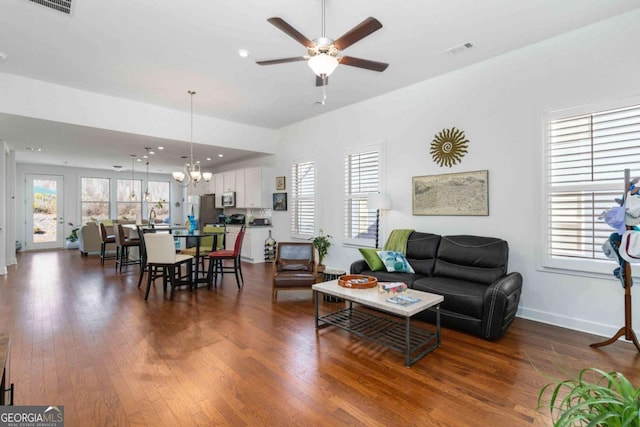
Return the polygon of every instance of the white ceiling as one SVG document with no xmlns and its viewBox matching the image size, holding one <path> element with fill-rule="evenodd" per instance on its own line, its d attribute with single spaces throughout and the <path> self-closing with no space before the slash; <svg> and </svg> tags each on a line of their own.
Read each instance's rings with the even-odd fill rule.
<svg viewBox="0 0 640 427">
<path fill-rule="evenodd" d="M 278 15 L 311 40 L 321 36 L 321 0 L 178 0 L 75 0 L 71 17 L 25 0 L 1 0 L 0 5 L 0 51 L 8 55 L 0 64 L 0 72 L 14 74 L 70 87 L 189 112 L 188 89 L 199 92 L 193 106 L 198 113 L 240 123 L 275 129 L 319 114 L 371 98 L 640 7 L 638 0 L 375 0 L 326 1 L 326 35 L 334 40 L 370 15 L 381 21 L 384 27 L 345 50 L 347 55 L 389 63 L 389 68 L 382 73 L 342 65 L 331 75 L 324 107 L 314 102 L 322 98 L 322 88 L 316 88 L 314 75 L 304 62 L 265 66 L 255 65 L 255 60 L 305 55 L 304 47 L 266 21 Z M 0 114 L 0 138 L 13 147 L 44 146 L 47 154 L 34 157 L 22 150 L 15 156 L 19 162 L 38 162 L 106 168 L 122 162 L 122 147 L 169 146 L 159 167 L 171 168 L 170 164 L 179 164 L 177 153 L 184 152 L 184 142 L 164 140 Z M 207 146 L 207 154 L 224 153 L 224 158 L 207 162 L 208 166 L 249 158 L 253 153 Z M 475 47 L 456 54 L 446 52 L 449 47 L 471 41 Z M 237 51 L 242 48 L 251 52 L 247 59 L 240 58 Z"/>
</svg>

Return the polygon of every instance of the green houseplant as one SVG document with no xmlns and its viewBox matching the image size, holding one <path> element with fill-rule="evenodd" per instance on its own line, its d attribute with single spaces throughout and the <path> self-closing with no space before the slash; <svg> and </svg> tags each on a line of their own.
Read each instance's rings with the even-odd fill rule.
<svg viewBox="0 0 640 427">
<path fill-rule="evenodd" d="M 542 388 L 538 396 L 538 409 L 548 407 L 550 412 L 554 427 L 584 426 L 633 427 L 640 427 L 640 387 L 636 388 L 621 374 L 617 372 L 608 372 L 595 368 L 585 368 L 580 371 L 577 378 L 557 381 L 546 385 Z"/>
<path fill-rule="evenodd" d="M 66 237 L 66 240 L 70 242 L 75 242 L 79 239 L 78 236 L 79 226 L 75 226 L 73 223 L 69 222 L 68 225 L 71 225 L 69 226 L 73 227 L 68 237 Z"/>
<path fill-rule="evenodd" d="M 333 237 L 327 234 L 324 234 L 322 229 L 320 229 L 319 234 L 311 239 L 314 247 L 318 253 L 318 266 L 324 266 L 323 261 L 327 254 L 328 250 L 331 245 L 331 240 L 329 240 Z"/>
</svg>

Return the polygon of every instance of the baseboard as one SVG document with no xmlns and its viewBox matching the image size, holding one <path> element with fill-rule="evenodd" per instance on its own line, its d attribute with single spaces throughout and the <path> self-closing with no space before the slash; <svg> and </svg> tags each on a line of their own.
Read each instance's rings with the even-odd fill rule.
<svg viewBox="0 0 640 427">
<path fill-rule="evenodd" d="M 2 266 L 1 268 L 0 266 L 0 275 L 7 275 L 8 273 L 7 267 L 6 266 Z"/>
<path fill-rule="evenodd" d="M 608 325 L 569 317 L 548 312 L 520 307 L 516 315 L 522 318 L 548 324 L 582 332 L 588 333 L 605 337 L 611 337 L 617 333 L 621 325 Z"/>
</svg>

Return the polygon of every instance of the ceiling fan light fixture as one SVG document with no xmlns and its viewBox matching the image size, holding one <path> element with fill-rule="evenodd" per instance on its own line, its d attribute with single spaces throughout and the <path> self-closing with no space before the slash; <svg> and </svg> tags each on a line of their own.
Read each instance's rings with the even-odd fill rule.
<svg viewBox="0 0 640 427">
<path fill-rule="evenodd" d="M 308 64 L 315 74 L 320 77 L 327 76 L 327 77 L 331 75 L 339 63 L 337 58 L 326 53 L 320 53 L 308 59 Z"/>
</svg>

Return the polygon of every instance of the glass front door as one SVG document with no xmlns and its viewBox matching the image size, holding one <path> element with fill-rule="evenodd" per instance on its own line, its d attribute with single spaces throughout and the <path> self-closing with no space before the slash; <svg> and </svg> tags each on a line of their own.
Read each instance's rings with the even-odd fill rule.
<svg viewBox="0 0 640 427">
<path fill-rule="evenodd" d="M 63 177 L 59 176 L 35 175 L 27 175 L 26 180 L 27 206 L 26 231 L 26 239 L 27 249 L 39 249 L 62 248 L 65 240 L 64 231 L 63 202 L 62 194 L 63 182 Z"/>
</svg>

